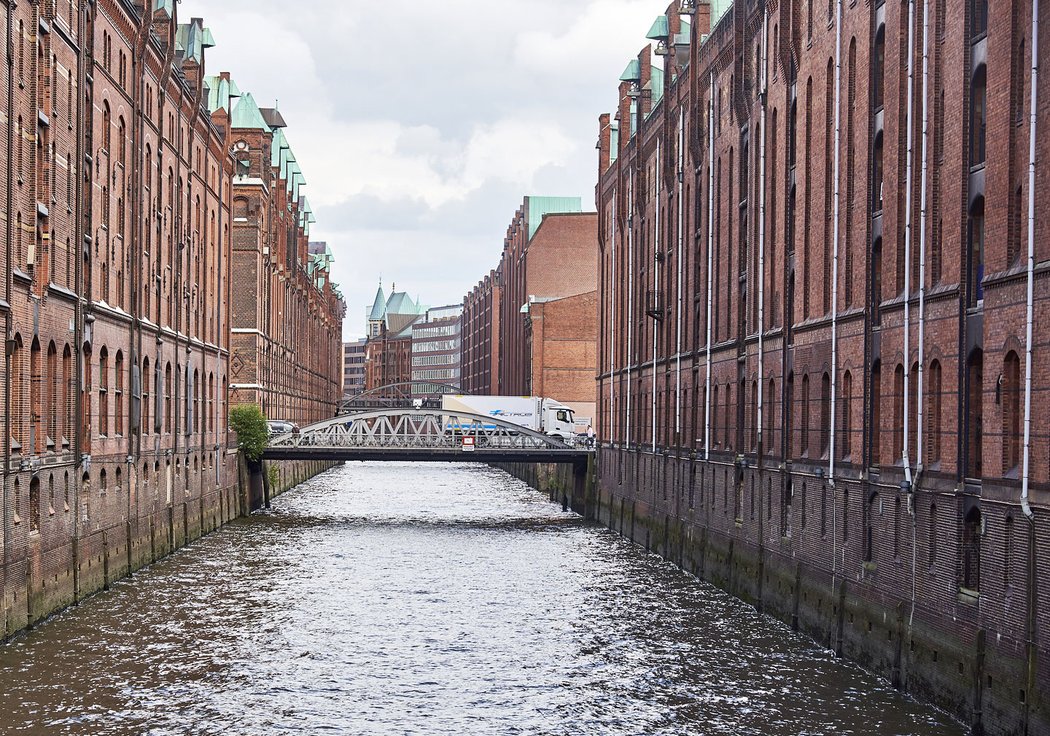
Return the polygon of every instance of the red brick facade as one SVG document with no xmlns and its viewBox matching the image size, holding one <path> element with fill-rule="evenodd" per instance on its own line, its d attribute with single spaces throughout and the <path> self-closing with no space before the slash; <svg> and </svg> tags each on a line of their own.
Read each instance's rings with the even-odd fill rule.
<svg viewBox="0 0 1050 736">
<path fill-rule="evenodd" d="M 0 125 L 7 136 L 0 185 L 7 245 L 0 249 L 0 315 L 5 327 L 0 422 L 3 444 L 0 604 L 0 638 L 103 586 L 237 515 L 244 505 L 237 491 L 236 448 L 230 445 L 227 427 L 230 335 L 230 184 L 235 172 L 226 125 L 229 105 L 213 105 L 221 96 L 205 79 L 204 56 L 213 39 L 199 19 L 180 24 L 172 2 L 151 2 L 147 11 L 121 0 L 91 2 L 2 4 L 0 14 L 14 62 L 0 77 Z"/>
<path fill-rule="evenodd" d="M 388 336 L 384 330 L 379 336 L 369 339 L 365 351 L 365 390 L 369 391 L 383 387 L 409 383 L 412 379 L 412 368 L 411 364 L 412 344 L 411 335 Z"/>
<path fill-rule="evenodd" d="M 594 378 L 596 365 L 598 298 L 597 290 L 578 295 L 545 301 L 538 300 L 530 304 L 526 322 L 527 353 L 532 358 L 526 394 L 551 397 L 574 408 L 578 422 L 594 421 L 596 406 L 596 388 Z"/>
<path fill-rule="evenodd" d="M 313 216 L 303 190 L 307 184 L 283 131 L 285 121 L 275 109 L 259 109 L 250 95 L 242 96 L 230 121 L 231 148 L 238 167 L 232 186 L 232 343 L 230 397 L 233 404 L 252 403 L 260 405 L 267 417 L 305 425 L 335 416 L 341 396 L 342 324 L 346 308 L 331 280 L 328 263 L 320 260 L 325 244 L 313 244 L 320 253 L 310 253 L 309 230 Z"/>
<path fill-rule="evenodd" d="M 500 299 L 499 272 L 493 270 L 480 281 L 463 299 L 461 388 L 465 393 L 481 395 L 498 395 L 498 384 L 500 353 L 499 343 L 501 306 Z"/>
<path fill-rule="evenodd" d="M 815 1 L 735 2 L 707 37 L 710 7 L 700 2 L 691 28 L 681 23 L 676 4 L 667 13 L 669 31 L 685 34 L 666 59 L 668 74 L 653 74 L 649 47 L 624 74 L 617 115 L 601 118 L 598 204 L 601 221 L 599 392 L 602 503 L 622 514 L 625 503 L 666 531 L 665 521 L 720 555 L 718 573 L 762 606 L 794 590 L 796 623 L 805 581 L 824 580 L 841 599 L 831 619 L 829 595 L 809 598 L 807 628 L 914 691 L 974 720 L 995 709 L 1004 733 L 1023 721 L 1049 729 L 1050 657 L 1045 642 L 1026 650 L 1027 628 L 1050 632 L 1050 596 L 1034 582 L 1050 568 L 1050 416 L 1036 411 L 1031 420 L 1031 522 L 1019 506 L 1023 430 L 1031 17 L 1029 2 L 993 2 L 985 24 L 980 3 Z M 1033 402 L 1048 391 L 1050 288 L 1044 274 L 1050 248 L 1037 206 Z M 881 629 L 884 640 L 912 642 L 884 658 L 867 632 Z M 908 624 L 901 629 L 874 617 L 904 606 Z M 1050 82 L 1039 81 L 1039 118 L 1050 112 Z M 762 569 L 786 576 L 777 592 L 765 587 Z M 868 623 L 842 623 L 843 600 Z M 909 30 L 913 36 L 913 88 L 908 86 Z M 1050 172 L 1040 165 L 1035 190 L 1044 189 Z M 1043 129 L 1035 145 L 1041 157 L 1050 150 Z M 924 45 L 929 49 L 926 95 L 922 75 Z M 941 670 L 957 665 L 956 679 L 939 681 Z"/>
<path fill-rule="evenodd" d="M 594 336 L 596 332 L 593 316 L 587 313 L 588 303 L 596 308 L 597 270 L 597 215 L 580 212 L 579 200 L 527 196 L 509 225 L 499 265 L 464 298 L 463 335 L 463 390 L 472 393 L 514 395 L 534 394 L 540 385 L 568 394 L 542 394 L 579 405 L 585 416 L 594 411 L 595 375 Z M 572 314 L 580 320 L 564 336 L 552 329 L 552 325 L 567 325 L 560 317 Z M 580 324 L 592 327 L 589 348 L 583 346 L 588 337 L 579 333 Z M 548 316 L 557 315 L 545 328 L 535 320 L 544 320 L 544 309 Z"/>
</svg>

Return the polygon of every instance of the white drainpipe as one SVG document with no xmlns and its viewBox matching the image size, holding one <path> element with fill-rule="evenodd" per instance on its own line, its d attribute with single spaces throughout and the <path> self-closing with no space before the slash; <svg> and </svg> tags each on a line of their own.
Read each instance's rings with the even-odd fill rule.
<svg viewBox="0 0 1050 736">
<path fill-rule="evenodd" d="M 629 446 L 631 442 L 632 376 L 634 318 L 633 307 L 633 278 L 634 274 L 633 261 L 633 185 L 634 173 L 632 169 L 629 173 L 628 190 L 628 211 L 627 222 L 628 226 L 627 239 L 628 297 L 627 320 L 627 340 L 626 373 L 627 380 L 626 391 L 626 429 L 625 443 Z"/>
<path fill-rule="evenodd" d="M 709 460 L 711 440 L 710 436 L 711 426 L 712 337 L 712 306 L 713 298 L 712 294 L 713 282 L 712 276 L 713 260 L 713 239 L 714 235 L 713 216 L 714 159 L 713 155 L 714 139 L 714 73 L 710 72 L 710 92 L 708 124 L 709 134 L 708 165 L 709 169 L 708 206 L 708 256 L 707 279 L 707 337 L 705 412 L 705 429 L 704 452 L 705 460 Z"/>
<path fill-rule="evenodd" d="M 834 136 L 833 193 L 833 243 L 832 294 L 832 341 L 831 389 L 830 404 L 831 408 L 830 427 L 828 481 L 834 492 L 836 460 L 837 410 L 838 340 L 838 290 L 840 226 L 840 166 L 841 120 L 840 98 L 841 92 L 841 38 L 842 0 L 836 0 L 836 32 L 834 94 Z"/>
<path fill-rule="evenodd" d="M 920 225 L 919 229 L 920 267 L 918 343 L 917 411 L 916 441 L 916 471 L 910 491 L 914 494 L 923 474 L 924 460 L 924 371 L 926 271 L 926 237 L 928 168 L 927 163 L 929 118 L 928 113 L 929 7 L 928 0 L 924 0 L 923 7 L 922 98 L 921 168 L 920 183 Z M 908 512 L 912 517 L 912 575 L 911 610 L 908 625 L 912 626 L 917 600 L 917 517 L 913 496 L 909 498 Z"/>
<path fill-rule="evenodd" d="M 909 418 L 910 414 L 910 329 L 911 325 L 910 298 L 912 219 L 912 212 L 914 127 L 912 123 L 914 111 L 914 28 L 915 0 L 909 0 L 908 51 L 907 77 L 908 81 L 907 108 L 907 146 L 905 195 L 906 199 L 904 254 L 904 311 L 903 418 L 903 440 L 902 457 L 906 480 L 911 485 L 913 480 L 908 452 L 910 436 Z"/>
<path fill-rule="evenodd" d="M 758 254 L 759 262 L 757 283 L 758 295 L 758 357 L 757 414 L 756 438 L 758 447 L 763 447 L 764 415 L 764 404 L 763 400 L 765 383 L 764 374 L 764 318 L 765 302 L 764 283 L 766 270 L 765 263 L 766 191 L 766 120 L 768 85 L 768 76 L 767 71 L 768 8 L 765 8 L 763 18 L 761 85 L 760 89 L 761 101 L 761 134 L 758 142 L 760 154 L 758 200 L 759 204 Z M 761 454 L 758 459 L 760 468 L 762 460 Z"/>
<path fill-rule="evenodd" d="M 661 178 L 662 174 L 661 143 L 658 139 L 656 155 L 657 165 L 656 172 L 655 195 L 656 203 L 654 249 L 654 275 L 653 286 L 659 300 L 660 275 L 661 223 Z M 655 455 L 657 444 L 656 437 L 657 423 L 656 419 L 657 397 L 657 343 L 658 331 L 656 321 L 654 317 L 652 328 L 653 332 L 652 339 L 651 410 L 651 443 L 652 451 Z"/>
<path fill-rule="evenodd" d="M 677 201 L 678 213 L 677 272 L 677 327 L 676 350 L 676 444 L 680 447 L 681 417 L 681 384 L 683 325 L 683 294 L 684 218 L 683 193 L 684 179 L 684 148 L 685 144 L 684 125 L 684 110 L 680 105 L 679 116 L 679 138 L 677 170 L 678 187 Z"/>
<path fill-rule="evenodd" d="M 1020 503 L 1024 514 L 1030 520 L 1035 519 L 1029 500 L 1032 376 L 1032 354 L 1034 311 L 1034 284 L 1035 222 L 1036 145 L 1039 59 L 1039 0 L 1032 0 L 1032 11 L 1031 50 L 1032 60 L 1031 75 L 1028 195 L 1028 242 L 1027 265 L 1026 315 L 1025 393 L 1022 486 Z"/>
<path fill-rule="evenodd" d="M 613 425 L 615 396 L 615 385 L 617 381 L 615 364 L 616 334 L 616 313 L 617 309 L 616 296 L 617 275 L 616 262 L 617 255 L 616 246 L 618 235 L 618 190 L 614 188 L 612 197 L 613 203 L 611 243 L 611 288 L 609 312 L 610 333 L 609 348 L 609 418 L 608 437 L 611 442 L 615 436 Z"/>
<path fill-rule="evenodd" d="M 924 466 L 924 423 L 925 419 L 924 394 L 924 366 L 926 299 L 926 244 L 928 167 L 927 162 L 929 119 L 928 110 L 929 44 L 928 40 L 929 24 L 929 1 L 924 0 L 923 7 L 922 95 L 922 125 L 920 154 L 921 160 L 920 191 L 920 225 L 919 232 L 920 262 L 918 347 L 917 407 L 917 427 L 916 472 L 915 483 L 919 484 Z"/>
</svg>

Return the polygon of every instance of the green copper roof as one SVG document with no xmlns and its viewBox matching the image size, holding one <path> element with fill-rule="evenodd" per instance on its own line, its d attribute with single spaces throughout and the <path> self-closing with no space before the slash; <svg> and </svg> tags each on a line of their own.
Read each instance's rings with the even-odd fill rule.
<svg viewBox="0 0 1050 736">
<path fill-rule="evenodd" d="M 208 90 L 208 110 L 213 113 L 221 109 L 229 112 L 232 106 L 232 101 L 240 96 L 240 92 L 233 80 L 217 76 L 208 76 L 205 80 L 205 84 Z"/>
<path fill-rule="evenodd" d="M 386 311 L 386 299 L 381 283 L 376 294 L 368 320 L 375 321 L 381 320 L 385 317 Z"/>
<path fill-rule="evenodd" d="M 660 15 L 654 22 L 645 38 L 652 40 L 663 40 L 667 39 L 669 32 L 668 20 L 666 15 Z"/>
<path fill-rule="evenodd" d="M 620 77 L 620 81 L 633 82 L 638 82 L 641 78 L 641 74 L 640 61 L 637 59 L 632 59 L 629 63 Z"/>
<path fill-rule="evenodd" d="M 173 15 L 174 0 L 153 0 L 153 10 L 154 16 L 161 15 L 166 16 L 169 20 Z"/>
<path fill-rule="evenodd" d="M 651 91 L 651 96 L 653 108 L 661 101 L 664 93 L 664 77 L 665 73 L 663 69 L 654 65 L 651 69 L 651 81 L 647 84 L 647 88 Z"/>
<path fill-rule="evenodd" d="M 182 53 L 185 58 L 194 60 L 199 64 L 203 63 L 203 50 L 215 46 L 214 39 L 209 29 L 203 27 L 198 18 L 187 24 L 179 24 L 176 33 L 176 50 Z"/>
<path fill-rule="evenodd" d="M 274 131 L 273 140 L 271 151 L 271 166 L 274 168 L 283 167 L 283 151 L 290 149 L 282 129 L 279 128 Z"/>
<path fill-rule="evenodd" d="M 711 28 L 713 29 L 719 21 L 733 5 L 733 0 L 710 0 L 711 12 Z"/>
<path fill-rule="evenodd" d="M 578 197 L 558 197 L 528 196 L 526 200 L 526 213 L 529 229 L 528 237 L 530 241 L 541 224 L 545 215 L 559 213 L 577 213 L 582 212 L 582 199 Z"/>
<path fill-rule="evenodd" d="M 241 97 L 231 116 L 231 128 L 262 130 L 270 133 L 270 129 L 263 118 L 255 101 L 251 94 L 247 93 Z"/>
</svg>

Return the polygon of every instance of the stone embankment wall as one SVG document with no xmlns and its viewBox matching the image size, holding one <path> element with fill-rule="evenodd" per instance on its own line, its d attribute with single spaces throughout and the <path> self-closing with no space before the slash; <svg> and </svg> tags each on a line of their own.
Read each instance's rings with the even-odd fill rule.
<svg viewBox="0 0 1050 736">
<path fill-rule="evenodd" d="M 1028 682 L 1043 682 L 1050 664 L 1044 647 L 1031 656 L 1027 648 L 1006 646 L 1000 638 L 956 620 L 942 619 L 905 595 L 890 595 L 868 579 L 831 573 L 783 551 L 791 547 L 754 543 L 766 537 L 735 532 L 753 524 L 776 526 L 759 503 L 755 514 L 729 520 L 729 529 L 718 523 L 723 515 L 721 505 L 700 494 L 663 493 L 664 468 L 659 469 L 652 484 L 641 480 L 635 488 L 628 472 L 620 484 L 615 472 L 601 473 L 592 465 L 583 484 L 575 480 L 572 466 L 517 463 L 498 466 L 560 504 L 566 502 L 575 511 L 639 545 L 812 637 L 816 642 L 857 663 L 919 699 L 942 708 L 972 726 L 975 734 L 1050 734 L 1050 703 L 1045 689 L 1027 687 Z M 614 456 L 602 458 L 611 466 Z M 689 469 L 678 469 L 686 478 Z M 873 565 L 869 576 L 878 574 Z"/>
<path fill-rule="evenodd" d="M 3 561 L 0 604 L 0 642 L 66 608 L 108 588 L 115 581 L 157 561 L 226 524 L 265 505 L 260 471 L 255 482 L 245 463 L 233 451 L 219 467 L 237 468 L 237 473 L 217 474 L 218 484 L 202 473 L 174 475 L 157 482 L 140 481 L 137 474 L 132 474 L 123 513 L 114 515 L 107 502 L 106 493 L 76 486 L 68 499 L 61 495 L 44 499 L 49 516 L 70 516 L 68 524 L 50 526 L 48 537 L 62 533 L 62 539 L 44 538 L 37 531 L 26 536 L 23 555 Z M 335 465 L 331 463 L 299 461 L 280 464 L 270 494 L 271 499 Z M 119 489 L 108 489 L 115 497 Z"/>
</svg>

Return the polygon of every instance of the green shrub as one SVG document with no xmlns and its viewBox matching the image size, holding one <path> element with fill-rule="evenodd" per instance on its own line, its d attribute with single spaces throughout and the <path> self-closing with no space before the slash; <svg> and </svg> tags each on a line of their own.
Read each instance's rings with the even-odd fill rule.
<svg viewBox="0 0 1050 736">
<path fill-rule="evenodd" d="M 269 436 L 267 421 L 258 405 L 250 404 L 244 404 L 232 408 L 230 412 L 230 426 L 237 433 L 239 446 L 246 459 L 251 462 L 257 462 L 268 444 Z"/>
</svg>

